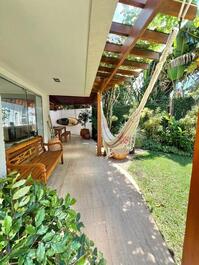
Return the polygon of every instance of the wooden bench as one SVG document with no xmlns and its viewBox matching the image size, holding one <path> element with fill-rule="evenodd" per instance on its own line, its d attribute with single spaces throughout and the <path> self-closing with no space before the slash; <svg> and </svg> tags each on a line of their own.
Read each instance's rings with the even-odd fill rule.
<svg viewBox="0 0 199 265">
<path fill-rule="evenodd" d="M 37 136 L 37 137 L 21 143 L 19 143 L 11 147 L 6 150 L 6 154 L 7 170 L 8 172 L 16 170 L 20 173 L 22 177 L 27 177 L 31 174 L 32 178 L 36 180 L 40 180 L 46 184 L 49 177 L 59 162 L 63 163 L 63 148 L 61 142 L 47 144 L 43 143 L 43 139 L 41 136 Z M 58 151 L 50 151 L 49 147 L 55 144 L 60 147 Z"/>
</svg>

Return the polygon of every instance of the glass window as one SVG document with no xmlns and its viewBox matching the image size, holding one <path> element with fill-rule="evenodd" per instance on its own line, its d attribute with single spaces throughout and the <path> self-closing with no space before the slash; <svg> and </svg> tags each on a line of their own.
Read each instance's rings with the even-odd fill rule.
<svg viewBox="0 0 199 265">
<path fill-rule="evenodd" d="M 28 138 L 33 137 L 37 135 L 43 135 L 43 124 L 42 105 L 42 101 L 41 97 L 18 86 L 0 77 L 0 86 L 1 106 L 3 123 L 4 131 L 4 138 L 6 146 L 7 147 L 15 143 Z"/>
</svg>

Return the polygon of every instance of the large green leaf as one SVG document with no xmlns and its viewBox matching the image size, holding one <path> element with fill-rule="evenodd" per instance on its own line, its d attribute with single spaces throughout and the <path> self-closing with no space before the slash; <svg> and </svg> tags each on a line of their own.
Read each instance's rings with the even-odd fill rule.
<svg viewBox="0 0 199 265">
<path fill-rule="evenodd" d="M 40 209 L 39 209 L 35 217 L 35 221 L 36 227 L 40 226 L 45 218 L 45 210 L 46 209 L 42 208 Z"/>
<path fill-rule="evenodd" d="M 20 218 L 21 219 L 16 219 L 18 220 L 14 222 L 12 226 L 12 228 L 9 234 L 9 237 L 12 239 L 16 234 L 17 233 L 18 233 L 22 225 L 22 219 Z"/>
<path fill-rule="evenodd" d="M 26 226 L 26 232 L 31 235 L 35 234 L 36 232 L 36 228 L 32 225 L 30 224 Z"/>
<path fill-rule="evenodd" d="M 168 76 L 172 81 L 178 80 L 183 77 L 185 68 L 185 66 L 183 65 L 173 68 L 170 68 L 167 70 Z"/>
<path fill-rule="evenodd" d="M 43 238 L 43 241 L 46 242 L 50 241 L 53 237 L 55 234 L 55 232 L 53 231 L 46 233 Z"/>
<path fill-rule="evenodd" d="M 13 196 L 13 200 L 16 200 L 26 195 L 29 191 L 31 187 L 32 186 L 26 186 L 22 188 L 21 188 L 15 192 Z"/>
<path fill-rule="evenodd" d="M 48 229 L 48 226 L 41 225 L 38 231 L 37 232 L 38 235 L 42 235 L 46 233 Z"/>
<path fill-rule="evenodd" d="M 13 184 L 12 188 L 17 188 L 25 184 L 26 183 L 26 179 L 21 179 L 23 180 L 20 180 Z"/>
<path fill-rule="evenodd" d="M 22 207 L 26 205 L 29 201 L 30 200 L 30 196 L 29 195 L 22 198 L 22 199 L 19 203 L 18 207 Z"/>
<path fill-rule="evenodd" d="M 40 242 L 37 249 L 36 254 L 37 260 L 41 265 L 45 257 L 45 247 L 43 242 Z"/>
<path fill-rule="evenodd" d="M 7 215 L 6 216 L 2 223 L 2 230 L 5 235 L 8 235 L 11 229 L 12 225 L 12 220 L 11 216 Z"/>
<path fill-rule="evenodd" d="M 87 255 L 85 255 L 81 257 L 75 264 L 76 265 L 88 265 Z"/>
<path fill-rule="evenodd" d="M 2 241 L 1 239 L 0 244 L 0 252 L 6 245 L 7 247 L 8 241 Z"/>
</svg>

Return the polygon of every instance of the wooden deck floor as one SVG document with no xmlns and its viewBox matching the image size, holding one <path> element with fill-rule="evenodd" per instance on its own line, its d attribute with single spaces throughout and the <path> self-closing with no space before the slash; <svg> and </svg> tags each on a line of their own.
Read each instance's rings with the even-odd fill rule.
<svg viewBox="0 0 199 265">
<path fill-rule="evenodd" d="M 59 165 L 49 180 L 48 185 L 56 189 L 60 196 L 64 196 L 68 192 L 77 199 L 76 208 L 81 214 L 82 219 L 86 227 L 85 232 L 95 243 L 100 251 L 102 251 L 109 265 L 139 265 L 162 264 L 160 265 L 174 264 L 162 238 L 159 232 L 156 228 L 142 197 L 129 180 L 115 165 L 112 161 L 102 157 L 96 157 L 95 152 L 95 143 L 92 141 L 84 141 L 79 139 L 79 137 L 72 137 L 72 141 L 64 145 L 64 165 Z"/>
</svg>

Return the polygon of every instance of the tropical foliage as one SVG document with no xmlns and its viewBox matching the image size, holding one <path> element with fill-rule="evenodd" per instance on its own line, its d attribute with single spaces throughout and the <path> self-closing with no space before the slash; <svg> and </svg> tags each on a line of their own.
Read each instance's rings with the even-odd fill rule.
<svg viewBox="0 0 199 265">
<path fill-rule="evenodd" d="M 75 203 L 75 199 L 71 198 L 68 193 L 64 199 L 58 197 L 55 191 L 48 188 L 44 185 L 40 183 L 34 182 L 29 178 L 26 180 L 20 178 L 19 174 L 13 173 L 0 180 L 1 189 L 0 190 L 0 264 L 4 265 L 13 264 L 25 264 L 29 265 L 34 264 L 63 264 L 72 265 L 95 264 L 101 265 L 106 264 L 102 256 L 95 247 L 93 242 L 88 239 L 81 231 L 83 225 L 80 219 L 80 214 L 70 207 Z"/>
</svg>

